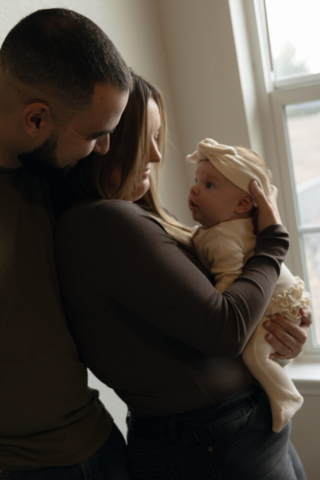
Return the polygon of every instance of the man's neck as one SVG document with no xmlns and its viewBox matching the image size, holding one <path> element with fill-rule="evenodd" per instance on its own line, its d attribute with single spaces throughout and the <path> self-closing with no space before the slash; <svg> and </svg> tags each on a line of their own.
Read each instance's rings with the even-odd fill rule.
<svg viewBox="0 0 320 480">
<path fill-rule="evenodd" d="M 8 142 L 8 138 L 6 139 L 4 135 L 6 132 L 0 131 L 0 168 L 17 168 L 21 167 L 21 163 L 17 155 L 16 147 L 17 141 L 12 140 L 11 142 Z"/>
<path fill-rule="evenodd" d="M 21 167 L 21 163 L 19 159 L 17 157 L 13 159 L 9 159 L 8 157 L 4 156 L 1 155 L 1 152 L 0 155 L 0 168 L 17 168 Z"/>
<path fill-rule="evenodd" d="M 8 117 L 0 114 L 0 167 L 5 168 L 18 168 L 22 166 L 18 157 L 19 150 L 23 151 L 23 147 L 21 148 L 19 137 L 16 132 L 17 132 L 18 128 L 17 122 L 13 121 L 12 117 Z"/>
<path fill-rule="evenodd" d="M 5 75 L 2 69 L 0 67 L 0 168 L 17 168 L 22 167 L 17 155 L 17 154 L 21 148 L 21 140 L 19 137 L 19 132 L 21 128 L 21 124 L 19 115 L 21 110 L 21 100 L 17 92 L 17 88 L 9 80 L 10 75 Z"/>
</svg>

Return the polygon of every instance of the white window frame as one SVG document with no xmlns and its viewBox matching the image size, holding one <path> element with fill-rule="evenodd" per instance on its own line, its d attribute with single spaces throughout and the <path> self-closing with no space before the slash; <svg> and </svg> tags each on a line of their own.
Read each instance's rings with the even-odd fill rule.
<svg viewBox="0 0 320 480">
<path fill-rule="evenodd" d="M 294 185 L 290 157 L 290 151 L 285 116 L 285 106 L 302 102 L 308 102 L 320 99 L 320 74 L 296 76 L 276 81 L 272 71 L 272 63 L 265 5 L 264 0 L 242 0 L 242 5 L 247 27 L 251 56 L 254 67 L 256 91 L 260 114 L 260 126 L 263 143 L 275 146 L 271 150 L 271 158 L 267 158 L 267 162 L 274 174 L 275 182 L 279 189 L 279 205 L 282 218 L 290 233 L 290 249 L 286 262 L 293 271 L 302 278 L 306 278 L 306 267 L 303 260 L 301 241 L 301 228 L 299 232 L 297 221 L 297 202 L 292 186 Z M 316 342 L 316 337 L 313 325 L 301 360 L 313 362 L 320 362 L 320 347 Z M 320 227 L 315 230 L 320 233 Z M 296 215 L 292 215 L 293 210 Z"/>
</svg>

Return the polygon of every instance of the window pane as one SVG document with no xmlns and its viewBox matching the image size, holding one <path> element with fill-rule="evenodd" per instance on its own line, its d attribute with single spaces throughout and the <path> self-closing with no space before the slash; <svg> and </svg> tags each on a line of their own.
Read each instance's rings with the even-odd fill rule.
<svg viewBox="0 0 320 480">
<path fill-rule="evenodd" d="M 312 302 L 313 318 L 316 334 L 316 340 L 319 345 L 320 343 L 320 271 L 320 233 L 316 234 L 303 234 L 303 243 L 305 254 L 306 263 L 308 279 L 308 288 L 312 298 Z"/>
<path fill-rule="evenodd" d="M 287 121 L 288 134 L 290 146 L 293 170 L 299 208 L 300 220 L 300 225 L 309 225 L 311 224 L 320 226 L 320 133 L 320 101 L 303 103 L 287 106 L 285 109 Z"/>
<path fill-rule="evenodd" d="M 320 57 L 318 47 L 320 43 L 320 31 L 319 27 L 320 9 L 320 0 L 265 0 L 270 39 L 271 49 L 274 67 L 274 71 L 276 79 L 306 74 L 320 73 Z"/>
<path fill-rule="evenodd" d="M 293 172 L 299 217 L 298 222 L 299 226 L 309 226 L 320 227 L 320 109 L 320 101 L 315 101 L 286 106 L 285 110 L 290 151 L 292 163 L 291 167 Z M 307 273 L 306 283 L 312 296 L 312 305 L 317 341 L 320 345 L 320 233 L 302 233 L 302 239 L 304 262 Z"/>
</svg>

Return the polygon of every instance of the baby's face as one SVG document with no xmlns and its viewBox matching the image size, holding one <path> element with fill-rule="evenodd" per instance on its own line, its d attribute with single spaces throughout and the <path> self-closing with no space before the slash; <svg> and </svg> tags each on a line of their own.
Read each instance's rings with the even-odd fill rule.
<svg viewBox="0 0 320 480">
<path fill-rule="evenodd" d="M 195 173 L 195 184 L 191 187 L 188 198 L 189 207 L 192 213 L 193 219 L 205 227 L 205 229 L 226 221 L 238 218 L 236 210 L 239 203 L 245 194 L 245 192 L 231 182 L 223 175 L 207 160 L 198 162 Z"/>
</svg>

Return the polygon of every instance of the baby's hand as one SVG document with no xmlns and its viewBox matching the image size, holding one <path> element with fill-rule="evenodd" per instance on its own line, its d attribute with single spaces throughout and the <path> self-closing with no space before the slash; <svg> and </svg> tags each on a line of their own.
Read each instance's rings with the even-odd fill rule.
<svg viewBox="0 0 320 480">
<path fill-rule="evenodd" d="M 266 198 L 265 194 L 256 181 L 252 181 L 249 186 L 251 195 L 254 201 L 254 205 L 258 207 L 258 213 L 257 228 L 259 233 L 270 225 L 282 224 L 276 201 L 278 192 L 276 187 L 272 185 L 271 188 L 272 191 L 270 196 Z"/>
</svg>

